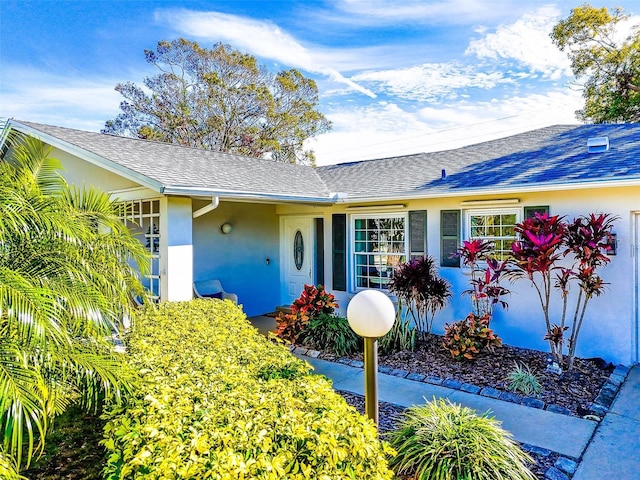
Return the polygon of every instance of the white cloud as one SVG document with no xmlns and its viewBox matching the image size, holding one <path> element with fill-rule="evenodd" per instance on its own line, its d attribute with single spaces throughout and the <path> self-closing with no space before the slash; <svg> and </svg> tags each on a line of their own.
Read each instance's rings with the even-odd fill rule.
<svg viewBox="0 0 640 480">
<path fill-rule="evenodd" d="M 223 42 L 232 44 L 236 48 L 249 52 L 253 55 L 274 60 L 290 67 L 299 68 L 308 72 L 320 74 L 347 85 L 354 90 L 372 98 L 376 96 L 373 92 L 359 85 L 330 66 L 320 63 L 313 51 L 305 47 L 292 36 L 270 21 L 262 21 L 230 14 L 215 12 L 201 12 L 183 9 L 160 10 L 156 12 L 156 20 L 165 22 L 181 33 L 191 36 L 215 42 Z"/>
<path fill-rule="evenodd" d="M 577 124 L 574 113 L 582 104 L 581 93 L 567 89 L 561 89 L 542 94 L 535 94 L 482 102 L 459 101 L 445 105 L 425 107 L 417 111 L 407 111 L 395 104 L 379 102 L 366 107 L 357 108 L 349 107 L 327 115 L 334 123 L 334 131 L 308 143 L 315 150 L 318 164 L 323 165 L 341 162 L 396 156 L 428 151 L 446 150 L 519 133 L 556 124 Z"/>
<path fill-rule="evenodd" d="M 379 88 L 404 99 L 420 101 L 431 101 L 445 97 L 455 97 L 457 89 L 474 88 L 490 89 L 501 83 L 513 83 L 500 72 L 485 73 L 476 71 L 475 67 L 469 66 L 463 66 L 456 63 L 445 64 L 425 64 L 403 69 L 361 73 L 352 78 L 360 82 L 371 82 L 377 84 Z"/>
<path fill-rule="evenodd" d="M 119 113 L 118 107 L 122 97 L 114 89 L 118 81 L 102 77 L 98 78 L 66 76 L 32 68 L 3 65 L 1 115 L 18 119 L 96 131 L 102 128 L 106 120 L 113 118 Z"/>
<path fill-rule="evenodd" d="M 560 17 L 561 12 L 554 6 L 545 6 L 524 15 L 514 23 L 497 27 L 494 33 L 485 33 L 482 38 L 471 41 L 466 51 L 467 54 L 473 54 L 482 59 L 511 59 L 535 71 L 540 72 L 545 76 L 552 79 L 558 79 L 564 75 L 571 75 L 570 64 L 565 53 L 561 52 L 552 42 L 549 35 Z"/>
</svg>

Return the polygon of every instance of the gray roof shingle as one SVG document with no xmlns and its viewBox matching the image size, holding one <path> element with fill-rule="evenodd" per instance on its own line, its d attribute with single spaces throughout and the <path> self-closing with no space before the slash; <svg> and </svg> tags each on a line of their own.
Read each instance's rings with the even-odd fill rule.
<svg viewBox="0 0 640 480">
<path fill-rule="evenodd" d="M 548 127 L 496 140 L 452 150 L 332 165 L 318 168 L 319 174 L 332 191 L 348 192 L 350 198 L 389 197 L 406 197 L 424 195 L 460 194 L 466 191 L 503 190 L 545 186 L 575 184 L 618 179 L 640 179 L 640 124 L 611 124 L 607 125 L 564 125 Z M 609 136 L 610 150 L 602 153 L 587 153 L 587 138 Z M 442 178 L 442 170 L 446 170 L 446 178 Z"/>
<path fill-rule="evenodd" d="M 328 191 L 314 168 L 307 166 L 290 164 L 257 158 L 179 146 L 165 143 L 116 136 L 20 121 L 17 122 L 39 132 L 47 134 L 123 167 L 143 175 L 166 187 L 175 187 L 205 190 L 313 197 L 329 197 Z"/>
<path fill-rule="evenodd" d="M 315 168 L 168 144 L 88 132 L 27 122 L 16 122 L 32 129 L 54 137 L 144 176 L 166 187 L 237 193 L 249 193 L 257 195 L 297 197 L 320 201 L 331 201 L 332 192 L 347 193 L 347 199 L 374 200 L 381 198 L 405 198 L 420 196 L 460 195 L 468 192 L 503 191 L 626 180 L 640 181 L 640 124 L 558 125 L 452 150 L 346 163 Z M 595 154 L 587 152 L 587 138 L 609 136 L 610 151 Z"/>
</svg>

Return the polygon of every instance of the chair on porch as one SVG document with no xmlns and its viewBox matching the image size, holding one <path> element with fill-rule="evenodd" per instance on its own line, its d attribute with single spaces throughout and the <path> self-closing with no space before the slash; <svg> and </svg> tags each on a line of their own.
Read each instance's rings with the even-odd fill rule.
<svg viewBox="0 0 640 480">
<path fill-rule="evenodd" d="M 209 280 L 195 281 L 193 284 L 193 289 L 197 298 L 214 298 L 231 300 L 234 304 L 238 304 L 238 299 L 237 294 L 225 292 L 220 281 L 216 279 Z"/>
</svg>

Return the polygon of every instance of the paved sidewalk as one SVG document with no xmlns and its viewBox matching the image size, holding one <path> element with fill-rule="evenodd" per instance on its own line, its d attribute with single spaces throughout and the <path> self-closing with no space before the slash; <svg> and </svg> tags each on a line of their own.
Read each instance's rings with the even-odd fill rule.
<svg viewBox="0 0 640 480">
<path fill-rule="evenodd" d="M 435 398 L 447 398 L 454 402 L 470 407 L 481 413 L 488 411 L 499 420 L 504 428 L 512 433 L 517 441 L 548 449 L 568 457 L 579 458 L 593 435 L 597 422 L 591 421 L 472 394 L 466 392 L 378 373 L 379 400 L 406 407 L 417 404 L 422 404 Z M 334 388 L 364 395 L 364 370 L 359 368 L 304 356 L 299 356 L 314 366 L 316 373 L 324 375 L 332 380 Z"/>
<path fill-rule="evenodd" d="M 604 419 L 599 425 L 591 442 L 588 447 L 572 480 L 597 480 L 608 479 L 623 480 L 640 479 L 640 366 L 632 368 Z"/>
</svg>

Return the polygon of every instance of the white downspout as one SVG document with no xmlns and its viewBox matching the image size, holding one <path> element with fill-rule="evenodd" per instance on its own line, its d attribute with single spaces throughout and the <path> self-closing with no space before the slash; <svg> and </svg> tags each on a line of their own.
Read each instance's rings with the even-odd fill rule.
<svg viewBox="0 0 640 480">
<path fill-rule="evenodd" d="M 192 217 L 196 218 L 216 209 L 219 205 L 219 197 L 215 196 L 217 197 L 212 197 L 211 203 L 193 212 Z"/>
</svg>

